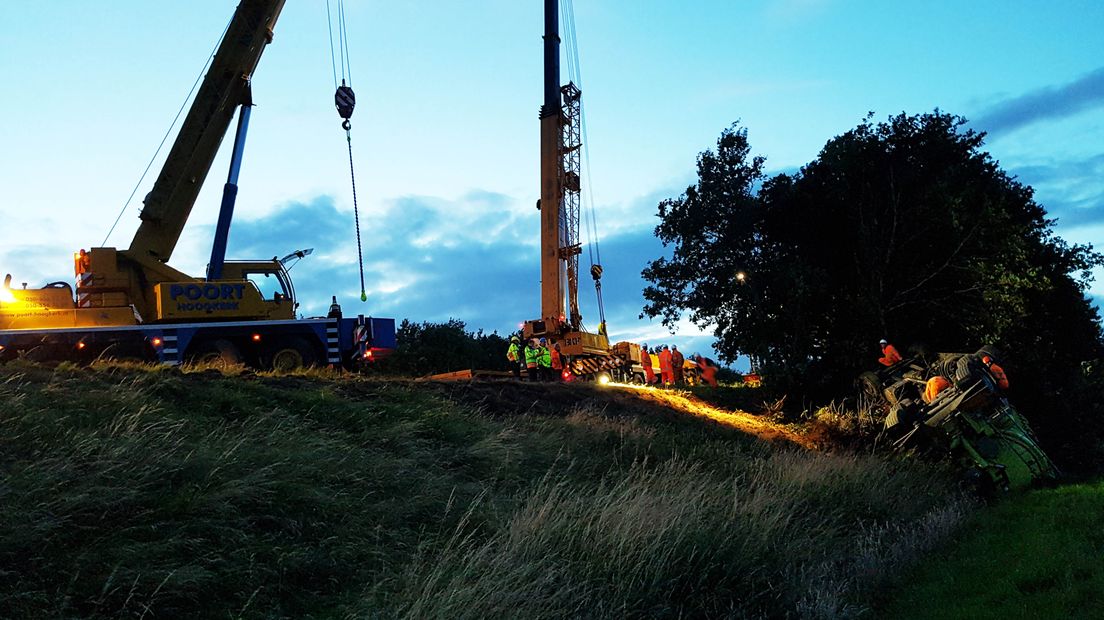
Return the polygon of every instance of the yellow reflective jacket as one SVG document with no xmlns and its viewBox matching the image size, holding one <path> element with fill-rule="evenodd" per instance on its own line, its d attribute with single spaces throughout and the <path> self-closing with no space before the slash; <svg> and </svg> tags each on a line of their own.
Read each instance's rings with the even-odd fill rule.
<svg viewBox="0 0 1104 620">
<path fill-rule="evenodd" d="M 538 365 L 538 361 L 540 357 L 539 349 L 532 347 L 527 347 L 525 350 L 525 360 L 527 368 L 536 368 Z"/>
</svg>

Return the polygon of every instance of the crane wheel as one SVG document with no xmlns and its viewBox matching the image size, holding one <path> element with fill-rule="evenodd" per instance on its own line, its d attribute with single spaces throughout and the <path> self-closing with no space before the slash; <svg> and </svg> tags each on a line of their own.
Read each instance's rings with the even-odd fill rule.
<svg viewBox="0 0 1104 620">
<path fill-rule="evenodd" d="M 219 368 L 224 368 L 241 364 L 243 360 L 240 350 L 232 342 L 222 339 L 199 342 L 190 350 L 187 358 L 189 362 L 204 365 L 209 365 Z"/>
<path fill-rule="evenodd" d="M 287 372 L 306 367 L 318 365 L 318 357 L 314 348 L 302 338 L 293 338 L 275 348 L 268 356 L 268 362 L 267 366 L 276 371 Z"/>
</svg>

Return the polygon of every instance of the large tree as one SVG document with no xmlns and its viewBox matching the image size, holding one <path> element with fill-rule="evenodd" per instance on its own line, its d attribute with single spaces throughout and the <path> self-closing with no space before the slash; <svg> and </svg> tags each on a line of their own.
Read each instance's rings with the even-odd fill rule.
<svg viewBox="0 0 1104 620">
<path fill-rule="evenodd" d="M 1098 314 L 1084 295 L 1091 268 L 1104 262 L 1089 246 L 1070 245 L 1054 235 L 1044 208 L 1034 201 L 1032 189 L 1009 175 L 982 149 L 985 135 L 968 129 L 963 118 L 937 111 L 928 114 L 895 116 L 876 124 L 869 116 L 855 128 L 829 141 L 816 159 L 797 172 L 764 178 L 762 157 L 751 157 L 746 131 L 735 126 L 722 133 L 715 148 L 698 157 L 698 181 L 680 196 L 660 203 L 657 236 L 672 249 L 671 257 L 654 260 L 643 273 L 647 280 L 645 313 L 671 324 L 685 311 L 698 325 L 715 327 L 720 357 L 730 360 L 743 353 L 761 361 L 778 376 L 838 388 L 877 358 L 877 340 L 884 336 L 904 347 L 921 343 L 934 350 L 966 351 L 990 342 L 1001 347 L 1024 385 L 1060 392 L 1065 377 L 1079 372 L 1080 362 L 1101 356 L 1102 340 Z"/>
</svg>

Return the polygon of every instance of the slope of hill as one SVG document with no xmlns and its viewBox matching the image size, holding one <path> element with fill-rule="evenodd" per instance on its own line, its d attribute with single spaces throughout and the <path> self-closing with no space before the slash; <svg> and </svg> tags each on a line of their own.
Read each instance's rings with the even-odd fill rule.
<svg viewBox="0 0 1104 620">
<path fill-rule="evenodd" d="M 1104 500 L 1104 481 L 1028 491 L 969 518 L 956 540 L 930 555 L 907 577 L 907 584 L 883 610 L 884 617 L 906 619 L 967 618 L 1013 619 L 1055 618 L 1092 620 L 1104 617 Z"/>
<path fill-rule="evenodd" d="M 531 386 L 517 383 L 445 385 L 327 375 L 256 376 L 101 365 L 88 369 L 10 364 L 0 371 L 0 617 L 576 617 L 580 616 L 843 617 L 861 614 L 875 589 L 891 581 L 898 568 L 954 530 L 966 510 L 945 474 L 926 466 L 807 451 L 801 435 L 739 414 L 694 415 L 663 396 L 588 386 Z"/>
</svg>

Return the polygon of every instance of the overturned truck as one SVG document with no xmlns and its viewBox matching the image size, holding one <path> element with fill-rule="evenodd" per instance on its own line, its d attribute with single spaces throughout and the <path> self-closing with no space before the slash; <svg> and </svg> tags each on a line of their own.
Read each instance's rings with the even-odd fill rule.
<svg viewBox="0 0 1104 620">
<path fill-rule="evenodd" d="M 873 409 L 885 412 L 884 426 L 876 445 L 901 453 L 919 453 L 937 457 L 949 455 L 963 467 L 968 483 L 984 493 L 997 492 L 1055 481 L 1060 473 L 1041 448 L 1027 421 L 1009 402 L 1004 391 L 1007 381 L 1000 366 L 998 352 L 990 346 L 971 354 L 914 355 L 878 372 L 864 373 L 859 380 L 861 398 Z"/>
</svg>

